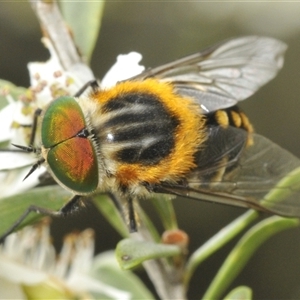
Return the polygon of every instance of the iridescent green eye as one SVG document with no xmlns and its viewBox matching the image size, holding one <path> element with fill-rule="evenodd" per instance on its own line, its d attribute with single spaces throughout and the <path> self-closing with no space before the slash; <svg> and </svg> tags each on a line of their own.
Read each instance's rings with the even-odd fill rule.
<svg viewBox="0 0 300 300">
<path fill-rule="evenodd" d="M 44 115 L 42 123 L 41 132 L 42 143 L 44 147 L 48 152 L 45 157 L 50 168 L 57 180 L 63 185 L 79 194 L 86 194 L 91 193 L 96 190 L 98 183 L 98 169 L 97 156 L 92 141 L 86 137 L 78 136 L 78 133 L 87 128 L 84 115 L 81 108 L 75 99 L 71 97 L 60 97 L 51 103 Z"/>
</svg>

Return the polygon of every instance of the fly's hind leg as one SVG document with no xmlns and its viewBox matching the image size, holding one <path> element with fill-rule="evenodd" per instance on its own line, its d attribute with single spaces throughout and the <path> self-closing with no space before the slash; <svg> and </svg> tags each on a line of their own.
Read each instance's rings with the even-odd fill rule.
<svg viewBox="0 0 300 300">
<path fill-rule="evenodd" d="M 134 202 L 133 198 L 127 195 L 125 196 L 117 195 L 114 193 L 108 193 L 109 196 L 113 202 L 120 214 L 123 220 L 126 224 L 130 233 L 133 233 L 138 231 L 137 226 L 136 216 L 134 208 Z"/>
<path fill-rule="evenodd" d="M 130 197 L 127 199 L 128 203 L 128 213 L 129 229 L 130 233 L 138 232 L 137 231 L 137 224 L 135 214 L 133 199 Z"/>
</svg>

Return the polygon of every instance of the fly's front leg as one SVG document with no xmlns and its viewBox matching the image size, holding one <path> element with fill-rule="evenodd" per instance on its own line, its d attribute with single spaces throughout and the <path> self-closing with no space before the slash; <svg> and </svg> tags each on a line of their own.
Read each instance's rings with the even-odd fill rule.
<svg viewBox="0 0 300 300">
<path fill-rule="evenodd" d="M 96 79 L 89 81 L 78 91 L 74 94 L 74 97 L 78 97 L 84 93 L 87 89 L 87 88 L 91 87 L 92 88 L 94 92 L 99 88 L 99 86 Z"/>
<path fill-rule="evenodd" d="M 82 196 L 76 195 L 70 199 L 70 201 L 65 204 L 60 210 L 56 211 L 55 211 L 45 208 L 33 205 L 29 206 L 24 212 L 17 220 L 0 238 L 0 243 L 3 243 L 6 237 L 14 231 L 26 218 L 32 212 L 46 216 L 55 217 L 64 217 L 69 215 L 78 210 L 80 206 L 79 203 Z"/>
<path fill-rule="evenodd" d="M 32 126 L 32 129 L 30 139 L 29 146 L 32 147 L 33 147 L 35 140 L 36 133 L 38 121 L 38 119 L 40 116 L 42 112 L 42 109 L 39 109 L 39 108 L 35 110 L 34 115 Z"/>
</svg>

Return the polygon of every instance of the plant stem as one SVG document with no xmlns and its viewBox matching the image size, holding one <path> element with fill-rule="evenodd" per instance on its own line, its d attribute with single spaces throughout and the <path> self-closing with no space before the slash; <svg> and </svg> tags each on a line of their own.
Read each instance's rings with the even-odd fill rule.
<svg viewBox="0 0 300 300">
<path fill-rule="evenodd" d="M 60 63 L 66 71 L 71 71 L 77 75 L 84 82 L 94 79 L 94 75 L 90 69 L 83 61 L 81 56 L 78 51 L 71 34 L 70 35 L 71 30 L 67 27 L 64 21 L 57 5 L 56 1 L 29 0 L 34 11 L 40 23 L 41 29 L 42 27 L 43 36 L 49 39 L 60 61 Z"/>
</svg>

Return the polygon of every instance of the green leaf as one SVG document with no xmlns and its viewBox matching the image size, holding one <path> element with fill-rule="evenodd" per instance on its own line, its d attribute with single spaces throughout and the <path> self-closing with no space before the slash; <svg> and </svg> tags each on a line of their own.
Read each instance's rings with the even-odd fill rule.
<svg viewBox="0 0 300 300">
<path fill-rule="evenodd" d="M 122 218 L 120 214 L 112 200 L 106 195 L 98 195 L 93 197 L 93 201 L 97 207 L 103 215 L 108 221 L 122 237 L 128 237 L 129 233 L 127 227 Z"/>
<path fill-rule="evenodd" d="M 108 195 L 101 195 L 97 196 L 94 196 L 93 199 L 96 206 L 107 220 L 115 229 L 121 236 L 125 238 L 129 236 L 128 225 L 125 224 L 118 210 L 113 202 Z M 136 207 L 136 212 L 138 215 L 138 223 L 143 224 L 147 229 L 155 241 L 159 241 L 160 237 L 156 229 L 151 221 L 147 215 L 140 206 Z"/>
<path fill-rule="evenodd" d="M 231 291 L 224 299 L 225 300 L 251 300 L 252 298 L 252 291 L 249 287 L 245 286 L 239 286 Z"/>
<path fill-rule="evenodd" d="M 285 199 L 291 194 L 300 189 L 300 167 L 295 169 L 285 176 L 282 180 L 277 183 L 276 187 L 269 192 L 264 198 L 264 200 L 260 202 L 265 206 L 268 206 L 272 208 L 272 204 L 279 202 Z M 290 187 L 294 187 L 292 191 Z"/>
<path fill-rule="evenodd" d="M 176 216 L 174 209 L 173 204 L 171 200 L 172 196 L 162 194 L 158 194 L 150 199 L 150 200 L 156 209 L 159 214 L 165 230 L 170 230 L 177 229 L 178 227 Z"/>
<path fill-rule="evenodd" d="M 259 223 L 250 229 L 241 239 L 228 256 L 203 297 L 205 299 L 218 299 L 225 290 L 237 276 L 260 245 L 273 235 L 279 232 L 289 228 L 295 227 L 299 225 L 299 220 L 290 218 L 290 219 L 274 216 Z"/>
<path fill-rule="evenodd" d="M 8 94 L 12 96 L 13 100 L 17 100 L 20 95 L 25 95 L 27 91 L 27 89 L 20 87 L 15 86 L 14 84 L 8 81 L 0 79 L 0 109 L 1 109 L 7 105 L 8 103 L 6 96 Z"/>
<path fill-rule="evenodd" d="M 125 270 L 130 269 L 138 265 L 147 260 L 178 255 L 180 255 L 181 251 L 180 247 L 174 245 L 170 245 L 158 244 L 146 241 L 139 241 L 131 239 L 124 239 L 118 243 L 116 249 L 116 253 L 117 259 L 121 267 Z"/>
<path fill-rule="evenodd" d="M 95 258 L 92 270 L 91 275 L 103 283 L 113 287 L 130 293 L 130 299 L 155 299 L 155 298 L 140 279 L 136 275 L 130 271 L 125 271 L 121 269 L 116 259 L 114 251 L 110 251 L 108 252 L 102 253 Z M 98 299 L 99 299 L 99 295 L 93 295 Z M 107 299 L 107 295 L 104 295 L 105 299 Z"/>
<path fill-rule="evenodd" d="M 161 237 L 157 230 L 155 226 L 149 217 L 141 207 L 139 206 L 137 211 L 136 211 L 138 215 L 138 221 L 139 225 L 141 225 L 145 227 L 150 234 L 153 240 L 153 241 L 158 242 L 161 240 Z"/>
<path fill-rule="evenodd" d="M 250 210 L 229 224 L 197 250 L 194 252 L 187 263 L 185 275 L 184 280 L 186 288 L 187 287 L 192 276 L 197 267 L 206 259 L 223 246 L 253 222 L 258 216 L 258 212 Z M 270 191 L 264 198 L 262 202 L 265 206 L 268 206 L 272 207 L 272 205 L 283 200 L 300 187 L 300 167 L 291 172 L 286 176 L 277 184 L 275 188 Z M 292 190 L 288 187 L 293 186 L 294 190 Z"/>
<path fill-rule="evenodd" d="M 70 197 L 71 199 L 71 194 L 56 184 L 55 186 L 50 186 L 38 188 L 33 189 L 24 193 L 1 199 L 0 204 L 0 220 L 1 218 L 0 236 L 10 228 L 19 218 L 26 210 L 30 205 L 34 205 L 47 208 L 53 210 L 57 210 L 61 208 Z M 18 228 L 19 229 L 41 218 L 41 216 L 32 212 Z"/>
<path fill-rule="evenodd" d="M 104 6 L 105 1 L 98 0 L 100 1 L 88 1 L 84 2 L 70 1 L 61 1 L 60 5 L 64 18 L 71 28 L 74 36 L 75 41 L 81 52 L 88 62 L 90 61 L 97 39 L 100 28 L 101 22 Z"/>
<path fill-rule="evenodd" d="M 223 228 L 215 235 L 207 241 L 192 254 L 187 263 L 185 273 L 184 281 L 186 288 L 190 280 L 197 267 L 210 256 L 234 238 L 258 217 L 258 211 L 250 210 L 245 213 Z"/>
</svg>

